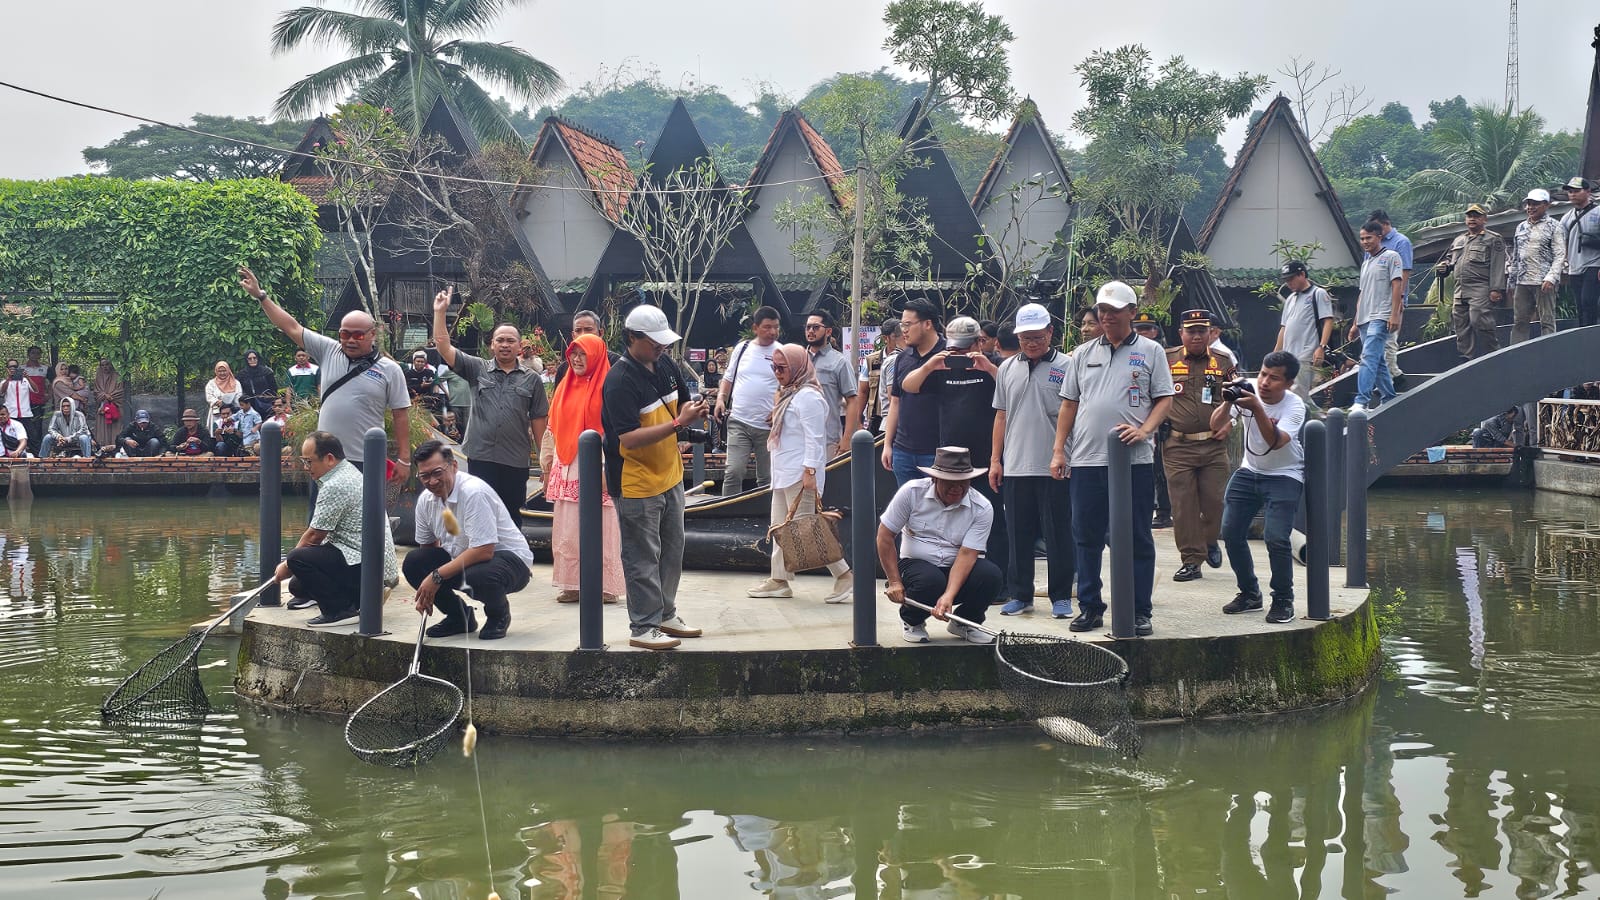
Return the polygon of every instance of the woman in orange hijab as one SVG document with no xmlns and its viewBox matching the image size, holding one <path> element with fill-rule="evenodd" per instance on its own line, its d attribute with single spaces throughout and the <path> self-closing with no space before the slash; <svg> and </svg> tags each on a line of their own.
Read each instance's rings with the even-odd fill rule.
<svg viewBox="0 0 1600 900">
<path fill-rule="evenodd" d="M 611 364 L 604 342 L 596 335 L 586 334 L 577 336 L 566 349 L 567 371 L 551 398 L 548 428 L 555 449 L 545 476 L 545 494 L 554 511 L 552 538 L 553 569 L 552 583 L 559 591 L 557 602 L 577 603 L 579 582 L 579 489 L 577 458 L 579 435 L 591 429 L 602 434 L 603 385 Z M 602 482 L 603 592 L 606 603 L 615 603 L 625 588 L 620 553 L 620 531 L 614 505 Z"/>
</svg>

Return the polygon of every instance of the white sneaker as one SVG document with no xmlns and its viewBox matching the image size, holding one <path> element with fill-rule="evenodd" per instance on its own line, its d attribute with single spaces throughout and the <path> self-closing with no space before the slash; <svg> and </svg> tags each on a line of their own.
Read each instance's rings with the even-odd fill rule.
<svg viewBox="0 0 1600 900">
<path fill-rule="evenodd" d="M 1356 412 L 1366 412 L 1367 408 L 1366 404 L 1357 402 L 1352 404 L 1349 408 L 1348 412 L 1352 414 Z"/>
<path fill-rule="evenodd" d="M 912 625 L 902 621 L 903 635 L 904 640 L 911 643 L 929 643 L 929 638 L 925 625 Z"/>
<path fill-rule="evenodd" d="M 979 645 L 985 645 L 992 644 L 995 640 L 995 636 L 983 630 L 952 622 L 947 625 L 947 630 L 950 634 L 962 638 L 969 643 Z"/>
<path fill-rule="evenodd" d="M 677 638 L 666 635 L 658 628 L 653 628 L 642 634 L 634 635 L 630 638 L 629 645 L 636 647 L 654 650 L 668 650 L 676 647 L 681 643 Z"/>
<path fill-rule="evenodd" d="M 747 596 L 753 598 L 793 598 L 793 592 L 788 582 L 769 578 L 747 592 Z"/>
<path fill-rule="evenodd" d="M 671 636 L 679 638 L 697 638 L 702 636 L 702 630 L 688 625 L 679 615 L 664 621 L 658 627 L 659 631 Z"/>
<path fill-rule="evenodd" d="M 830 604 L 840 604 L 850 602 L 853 598 L 853 572 L 848 571 L 836 576 L 831 593 L 825 597 L 824 602 Z"/>
</svg>

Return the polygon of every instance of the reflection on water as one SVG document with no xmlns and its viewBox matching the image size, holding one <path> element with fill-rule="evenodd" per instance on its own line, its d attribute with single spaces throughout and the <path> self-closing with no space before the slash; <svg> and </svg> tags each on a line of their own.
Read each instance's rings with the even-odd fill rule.
<svg viewBox="0 0 1600 900">
<path fill-rule="evenodd" d="M 235 704 L 229 689 L 236 643 L 217 636 L 205 646 L 202 675 L 221 713 L 200 725 L 113 729 L 98 722 L 97 703 L 117 680 L 251 581 L 258 568 L 254 506 L 238 501 L 39 502 L 0 513 L 0 875 L 6 895 L 37 897 L 484 897 L 492 886 L 505 898 L 1028 898 L 1555 897 L 1600 891 L 1600 767 L 1591 759 L 1600 734 L 1600 617 L 1596 617 L 1600 514 L 1589 501 L 1544 495 L 1403 492 L 1372 496 L 1374 584 L 1386 600 L 1404 594 L 1386 643 L 1391 663 L 1379 689 L 1348 705 L 1281 718 L 1148 730 L 1138 765 L 1046 742 L 1028 730 L 953 735 L 623 743 L 536 741 L 486 735 L 479 743 L 487 855 L 471 761 L 449 751 L 418 774 L 361 766 L 344 751 L 338 723 Z"/>
</svg>

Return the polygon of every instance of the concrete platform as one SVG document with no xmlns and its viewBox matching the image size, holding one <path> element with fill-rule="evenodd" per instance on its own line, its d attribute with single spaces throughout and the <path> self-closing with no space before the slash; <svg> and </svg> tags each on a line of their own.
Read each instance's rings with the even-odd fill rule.
<svg viewBox="0 0 1600 900">
<path fill-rule="evenodd" d="M 465 685 L 469 649 L 478 727 L 516 733 L 664 735 L 785 732 L 1006 722 L 1019 715 L 997 684 L 993 648 L 970 645 L 930 622 L 930 644 L 904 643 L 896 608 L 880 596 L 876 608 L 879 647 L 851 648 L 852 606 L 823 604 L 830 577 L 802 576 L 793 599 L 750 599 L 744 592 L 761 579 L 742 573 L 687 572 L 679 592 L 678 613 L 706 634 L 666 653 L 629 648 L 626 606 L 604 607 L 606 652 L 577 652 L 578 605 L 555 603 L 547 566 L 540 565 L 529 588 L 512 597 L 512 626 L 507 638 L 487 643 L 466 635 L 426 642 L 423 670 Z M 1004 618 L 992 607 L 987 624 L 996 629 L 1047 634 L 1103 643 L 1131 664 L 1130 695 L 1136 714 L 1147 720 L 1293 710 L 1345 698 L 1364 690 L 1378 661 L 1377 632 L 1365 589 L 1343 589 L 1343 570 L 1333 570 L 1332 621 L 1269 625 L 1261 614 L 1224 616 L 1219 608 L 1236 593 L 1230 569 L 1206 569 L 1202 580 L 1180 584 L 1170 580 L 1179 563 L 1169 531 L 1157 531 L 1158 567 L 1153 637 L 1118 641 L 1103 633 L 1073 635 L 1040 598 L 1032 614 Z M 236 687 L 241 695 L 276 706 L 344 714 L 405 672 L 417 626 L 404 587 L 385 606 L 386 635 L 371 640 L 355 634 L 355 625 L 319 630 L 303 626 L 316 610 L 256 609 L 245 622 Z M 1296 567 L 1298 608 L 1304 614 L 1305 568 Z M 1265 547 L 1255 544 L 1260 575 L 1266 578 Z M 1039 560 L 1038 583 L 1043 585 L 1045 562 Z"/>
</svg>

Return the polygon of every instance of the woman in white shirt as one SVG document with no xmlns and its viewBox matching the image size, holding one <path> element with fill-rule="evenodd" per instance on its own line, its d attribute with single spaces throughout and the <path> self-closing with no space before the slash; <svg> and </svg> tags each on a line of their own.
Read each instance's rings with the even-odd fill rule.
<svg viewBox="0 0 1600 900">
<path fill-rule="evenodd" d="M 770 364 L 778 384 L 768 441 L 771 458 L 771 525 L 783 523 L 798 499 L 795 519 L 817 514 L 817 500 L 825 487 L 825 463 L 828 457 L 825 436 L 827 405 L 805 347 L 798 345 L 777 345 Z M 794 596 L 790 583 L 794 575 L 787 570 L 781 548 L 773 543 L 771 577 L 746 593 L 754 598 L 788 598 Z M 836 577 L 825 603 L 844 603 L 852 597 L 852 577 L 847 561 L 840 559 L 828 565 L 828 571 Z"/>
</svg>

